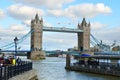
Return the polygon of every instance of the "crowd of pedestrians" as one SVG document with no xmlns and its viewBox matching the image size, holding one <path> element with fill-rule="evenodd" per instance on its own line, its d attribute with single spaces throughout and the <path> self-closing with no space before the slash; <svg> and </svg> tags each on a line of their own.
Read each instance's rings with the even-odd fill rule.
<svg viewBox="0 0 120 80">
<path fill-rule="evenodd" d="M 1 58 L 0 56 L 0 64 L 1 68 L 3 66 L 13 65 L 20 64 L 21 63 L 21 59 L 19 57 L 15 58 L 15 56 L 6 56 L 5 54 L 2 54 Z"/>
</svg>

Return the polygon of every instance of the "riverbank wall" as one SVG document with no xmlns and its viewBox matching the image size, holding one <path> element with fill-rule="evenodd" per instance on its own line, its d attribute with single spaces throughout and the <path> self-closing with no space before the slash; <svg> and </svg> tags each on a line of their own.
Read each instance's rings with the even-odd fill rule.
<svg viewBox="0 0 120 80">
<path fill-rule="evenodd" d="M 71 55 L 67 55 L 66 60 L 66 65 L 65 69 L 74 71 L 85 72 L 90 73 L 101 74 L 106 75 L 119 76 L 120 78 L 120 63 L 118 63 L 118 60 L 120 60 L 120 56 L 91 56 L 79 57 L 77 62 L 72 64 L 71 62 L 70 64 L 70 57 L 69 56 Z M 103 62 L 98 61 L 101 59 L 105 59 L 109 60 L 114 61 L 114 63 L 112 62 L 113 63 Z M 86 60 L 84 59 L 89 58 Z M 94 61 L 91 60 L 92 58 L 93 60 Z"/>
<path fill-rule="evenodd" d="M 37 76 L 37 71 L 34 69 L 31 70 L 18 75 L 13 77 L 7 80 L 39 80 Z"/>
<path fill-rule="evenodd" d="M 82 66 L 73 66 L 65 67 L 65 69 L 73 71 L 83 72 L 92 73 L 105 75 L 116 76 L 120 77 L 120 71 L 119 70 L 115 70 L 111 69 L 108 67 L 104 68 L 104 69 L 99 66 L 94 67 L 90 65 L 91 66 L 80 65 Z"/>
</svg>

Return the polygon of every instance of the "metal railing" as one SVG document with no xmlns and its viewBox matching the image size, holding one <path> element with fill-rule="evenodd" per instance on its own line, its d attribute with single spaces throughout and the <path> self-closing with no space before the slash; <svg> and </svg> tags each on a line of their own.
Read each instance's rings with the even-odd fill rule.
<svg viewBox="0 0 120 80">
<path fill-rule="evenodd" d="M 20 63 L 22 64 L 12 65 L 1 67 L 0 68 L 0 80 L 8 80 L 8 79 L 20 74 L 30 70 L 32 69 L 32 62 L 25 61 L 23 62 Z"/>
</svg>

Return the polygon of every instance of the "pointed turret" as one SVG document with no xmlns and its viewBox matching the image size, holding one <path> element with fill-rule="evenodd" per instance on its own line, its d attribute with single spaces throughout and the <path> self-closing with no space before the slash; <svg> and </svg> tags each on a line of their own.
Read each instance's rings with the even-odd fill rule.
<svg viewBox="0 0 120 80">
<path fill-rule="evenodd" d="M 82 22 L 86 22 L 85 18 L 83 18 Z"/>
<path fill-rule="evenodd" d="M 39 17 L 37 13 L 35 17 L 36 22 L 40 21 L 39 20 Z"/>
<path fill-rule="evenodd" d="M 41 18 L 41 22 L 43 22 L 43 18 Z"/>
<path fill-rule="evenodd" d="M 79 22 L 77 27 L 79 28 L 80 26 Z"/>
<path fill-rule="evenodd" d="M 83 25 L 86 25 L 87 24 L 85 18 L 84 17 L 81 24 Z"/>
<path fill-rule="evenodd" d="M 88 27 L 92 26 L 91 25 L 90 22 L 89 20 Z"/>
</svg>

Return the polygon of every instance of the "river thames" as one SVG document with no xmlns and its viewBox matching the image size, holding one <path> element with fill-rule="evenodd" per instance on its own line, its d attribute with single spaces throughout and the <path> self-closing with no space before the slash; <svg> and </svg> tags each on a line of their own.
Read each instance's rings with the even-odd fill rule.
<svg viewBox="0 0 120 80">
<path fill-rule="evenodd" d="M 66 60 L 65 58 L 49 57 L 48 56 L 45 60 L 33 61 L 33 69 L 34 67 L 37 71 L 38 76 L 39 80 L 120 80 L 120 77 L 109 76 L 96 74 L 88 73 L 81 72 L 69 71 L 65 70 L 65 66 Z"/>
</svg>

